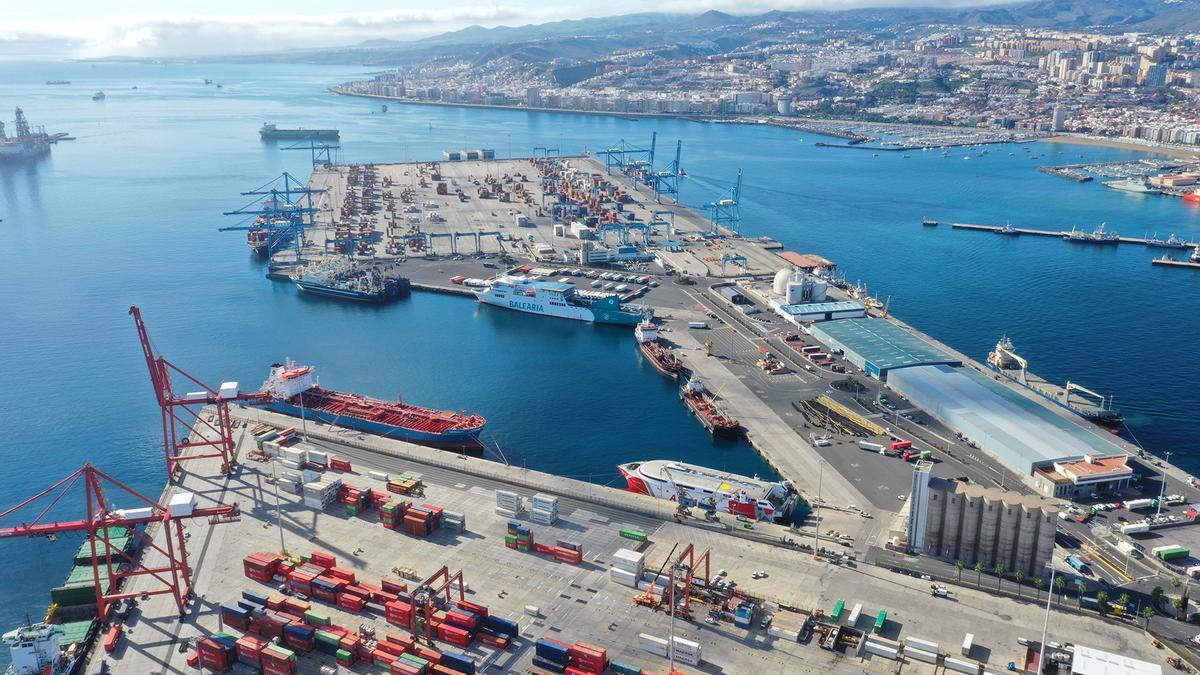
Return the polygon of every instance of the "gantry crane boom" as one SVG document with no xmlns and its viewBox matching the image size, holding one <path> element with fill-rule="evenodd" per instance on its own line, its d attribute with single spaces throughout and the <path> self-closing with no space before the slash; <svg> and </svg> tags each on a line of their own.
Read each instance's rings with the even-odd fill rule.
<svg viewBox="0 0 1200 675">
<path fill-rule="evenodd" d="M 45 504 L 35 516 L 16 525 L 0 527 L 0 539 L 40 536 L 48 537 L 67 532 L 86 532 L 90 543 L 94 583 L 99 616 L 104 620 L 110 607 L 126 598 L 169 594 L 174 597 L 181 617 L 186 613 L 186 604 L 191 592 L 191 570 L 188 562 L 182 520 L 207 518 L 211 524 L 236 521 L 240 512 L 237 504 L 190 508 L 177 513 L 115 480 L 89 463 L 43 491 L 0 513 L 0 523 L 7 522 L 22 510 Z M 85 514 L 82 519 L 62 520 L 51 517 L 55 507 L 81 483 L 85 492 L 84 499 Z M 113 527 L 125 527 L 142 549 L 142 556 L 138 557 L 112 546 L 110 537 Z M 137 508 L 117 511 L 104 485 L 136 504 Z M 123 582 L 140 577 L 153 578 L 150 587 L 136 589 L 120 588 Z M 164 531 L 153 537 L 139 530 L 139 526 L 161 522 Z M 165 558 L 149 566 L 142 561 L 147 555 Z M 101 565 L 106 569 L 107 577 L 100 576 Z M 108 585 L 101 586 L 101 578 L 108 579 Z"/>
<path fill-rule="evenodd" d="M 259 402 L 267 399 L 269 395 L 259 392 L 240 394 L 236 382 L 223 383 L 220 390 L 215 390 L 155 353 L 138 307 L 130 306 L 129 313 L 133 316 L 162 418 L 163 439 L 168 478 L 173 477 L 181 462 L 187 460 L 216 457 L 222 458 L 221 471 L 226 473 L 236 462 L 229 405 L 238 402 Z M 175 393 L 171 379 L 172 371 L 200 389 L 181 395 Z M 216 413 L 210 420 L 201 415 L 204 406 L 215 405 Z M 212 448 L 214 452 L 184 454 L 192 448 Z"/>
</svg>

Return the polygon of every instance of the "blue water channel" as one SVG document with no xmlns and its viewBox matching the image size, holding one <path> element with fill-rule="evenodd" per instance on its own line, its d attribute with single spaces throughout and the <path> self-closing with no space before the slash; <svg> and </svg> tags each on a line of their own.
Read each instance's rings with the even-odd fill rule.
<svg viewBox="0 0 1200 675">
<path fill-rule="evenodd" d="M 256 129 L 264 122 L 342 130 L 342 162 L 438 159 L 444 149 L 494 147 L 499 155 L 528 155 L 534 146 L 597 150 L 622 139 L 644 145 L 657 130 L 661 149 L 683 139 L 684 202 L 699 204 L 718 198 L 743 168 L 743 230 L 776 237 L 793 250 L 821 253 L 892 302 L 893 313 L 978 359 L 1006 332 L 1039 375 L 1111 393 L 1128 415 L 1131 432 L 1153 452 L 1175 451 L 1174 460 L 1195 468 L 1188 429 L 1200 369 L 1192 351 L 1200 309 L 1195 272 L 1150 266 L 1153 253 L 1138 247 L 1078 248 L 1057 240 L 921 228 L 921 218 L 1042 228 L 1093 227 L 1103 220 L 1122 234 L 1200 237 L 1200 211 L 1174 199 L 1114 192 L 1096 183 L 1079 185 L 1036 172 L 1036 165 L 1142 157 L 1130 151 L 1057 144 L 994 147 L 983 157 L 957 152 L 880 153 L 814 148 L 816 137 L 770 127 L 398 105 L 383 115 L 377 102 L 329 95 L 326 86 L 365 74 L 358 68 L 265 65 L 1 64 L 0 119 L 21 105 L 33 123 L 78 136 L 31 165 L 0 166 L 0 443 L 7 471 L 0 488 L 0 506 L 12 505 L 89 461 L 155 498 L 164 484 L 158 414 L 127 307 L 141 305 L 158 351 L 208 382 L 237 378 L 247 389 L 258 385 L 272 362 L 288 357 L 317 365 L 325 386 L 483 414 L 489 419 L 488 436 L 512 463 L 616 485 L 615 463 L 664 456 L 746 473 L 770 471 L 745 443 L 716 444 L 678 402 L 672 385 L 641 362 L 628 331 L 506 313 L 459 298 L 422 294 L 384 309 L 302 299 L 287 285 L 267 281 L 246 250 L 243 232 L 217 233 L 233 220 L 219 215 L 249 201 L 239 195 L 285 170 L 307 177 L 309 154 L 259 142 Z M 6 566 L 0 597 L 0 628 L 42 615 L 50 587 L 62 582 L 77 541 L 0 541 Z M 71 80 L 70 86 L 45 86 L 47 79 Z"/>
</svg>

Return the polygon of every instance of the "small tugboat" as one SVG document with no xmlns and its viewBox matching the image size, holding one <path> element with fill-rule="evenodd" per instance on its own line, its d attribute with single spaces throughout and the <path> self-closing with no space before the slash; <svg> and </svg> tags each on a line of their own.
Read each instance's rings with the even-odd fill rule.
<svg viewBox="0 0 1200 675">
<path fill-rule="evenodd" d="M 635 336 L 643 354 L 657 371 L 673 380 L 678 378 L 684 367 L 682 361 L 667 347 L 659 341 L 656 325 L 647 319 L 635 326 Z"/>
<path fill-rule="evenodd" d="M 926 218 L 922 219 L 922 225 L 926 227 L 935 227 L 939 226 L 939 221 Z"/>
<path fill-rule="evenodd" d="M 740 431 L 740 425 L 738 421 L 729 417 L 719 410 L 715 404 L 712 395 L 701 381 L 696 379 L 692 379 L 685 382 L 680 391 L 680 397 L 689 408 L 695 413 L 707 430 L 715 436 L 736 436 Z"/>
<path fill-rule="evenodd" d="M 1021 233 L 1009 222 L 999 229 L 995 230 L 996 234 L 1010 236 L 1018 235 Z"/>
</svg>

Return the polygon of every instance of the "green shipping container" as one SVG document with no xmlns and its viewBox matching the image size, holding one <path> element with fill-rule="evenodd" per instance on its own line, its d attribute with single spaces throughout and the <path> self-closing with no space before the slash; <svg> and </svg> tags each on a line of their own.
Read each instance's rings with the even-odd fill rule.
<svg viewBox="0 0 1200 675">
<path fill-rule="evenodd" d="M 315 633 L 315 640 L 327 644 L 340 644 L 340 640 L 339 636 L 329 632 L 321 630 L 317 630 Z"/>
<path fill-rule="evenodd" d="M 343 665 L 351 665 L 353 662 L 353 657 L 352 653 L 344 649 L 338 649 L 335 655 L 336 660 Z"/>
<path fill-rule="evenodd" d="M 517 539 L 516 535 L 505 535 L 505 540 L 506 544 L 517 544 Z"/>
<path fill-rule="evenodd" d="M 425 668 L 429 667 L 429 661 L 413 654 L 405 653 L 399 657 L 399 658 L 418 665 Z"/>
<path fill-rule="evenodd" d="M 647 537 L 646 533 L 638 530 L 630 529 L 622 529 L 618 532 L 621 537 L 637 541 L 645 541 Z"/>
<path fill-rule="evenodd" d="M 531 548 L 530 546 L 518 544 L 517 549 L 518 550 L 524 552 L 528 552 L 532 549 Z"/>
<path fill-rule="evenodd" d="M 349 516 L 358 516 L 361 510 L 361 507 L 357 505 L 347 504 L 345 507 L 346 514 Z"/>
<path fill-rule="evenodd" d="M 331 625 L 331 620 L 329 616 L 317 613 L 310 610 L 304 613 L 304 619 L 306 624 L 313 626 L 327 626 Z"/>
<path fill-rule="evenodd" d="M 381 513 L 388 515 L 393 515 L 397 508 L 397 504 L 393 503 L 386 503 L 381 506 Z"/>
<path fill-rule="evenodd" d="M 299 558 L 302 563 L 307 563 L 311 562 L 311 555 L 309 554 L 303 554 L 299 556 Z"/>
<path fill-rule="evenodd" d="M 294 662 L 297 660 L 297 656 L 292 650 L 276 645 L 270 645 L 265 649 L 270 649 L 275 653 L 288 660 Z"/>
</svg>

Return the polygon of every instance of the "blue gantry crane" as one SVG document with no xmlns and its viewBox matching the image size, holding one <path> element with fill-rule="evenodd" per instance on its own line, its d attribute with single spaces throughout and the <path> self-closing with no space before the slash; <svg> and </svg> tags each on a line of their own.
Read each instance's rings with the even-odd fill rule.
<svg viewBox="0 0 1200 675">
<path fill-rule="evenodd" d="M 315 134 L 309 138 L 282 149 L 285 150 L 309 150 L 313 168 L 328 168 L 334 166 L 336 162 L 335 152 L 341 149 L 337 142 L 331 144 L 321 140 Z"/>
<path fill-rule="evenodd" d="M 675 157 L 669 169 L 664 171 L 657 171 L 651 170 L 650 175 L 651 186 L 654 190 L 656 203 L 661 203 L 662 194 L 672 195 L 678 203 L 679 183 L 679 178 L 685 174 L 681 168 L 681 152 L 682 140 L 677 140 Z"/>
<path fill-rule="evenodd" d="M 614 167 L 619 171 L 635 179 L 639 170 L 644 171 L 643 176 L 651 174 L 653 165 L 656 142 L 656 131 L 652 135 L 652 140 L 649 148 L 640 148 L 627 144 L 625 139 L 620 139 L 617 146 L 611 147 L 600 153 L 605 156 L 606 173 L 611 175 Z"/>
<path fill-rule="evenodd" d="M 294 248 L 298 261 L 304 241 L 304 229 L 314 223 L 313 215 L 318 211 L 312 204 L 313 194 L 325 193 L 324 189 L 307 187 L 305 183 L 285 171 L 277 178 L 253 190 L 240 194 L 255 197 L 253 201 L 239 209 L 223 213 L 223 215 L 243 215 L 248 217 L 235 226 L 220 227 L 218 231 L 248 231 L 247 243 L 257 254 L 270 260 L 280 251 L 290 247 Z"/>
<path fill-rule="evenodd" d="M 740 230 L 740 223 L 741 219 L 739 205 L 742 176 L 742 170 L 738 169 L 736 181 L 727 196 L 709 204 L 710 227 L 706 235 L 711 236 L 718 236 L 722 226 L 736 235 Z"/>
</svg>

